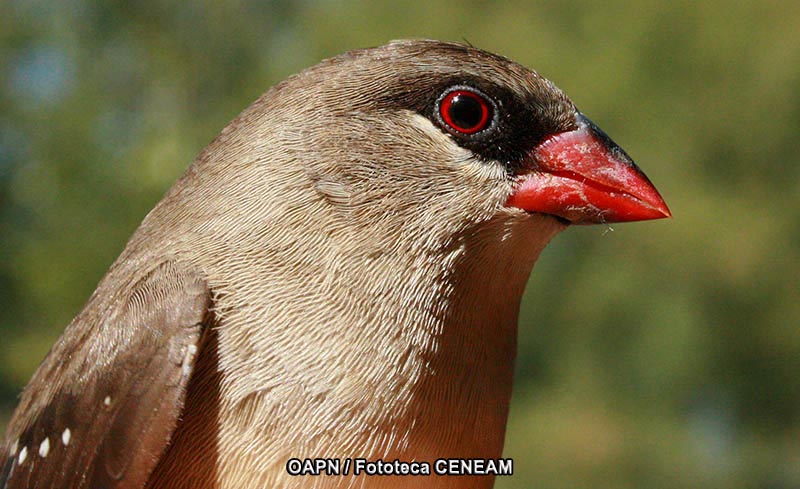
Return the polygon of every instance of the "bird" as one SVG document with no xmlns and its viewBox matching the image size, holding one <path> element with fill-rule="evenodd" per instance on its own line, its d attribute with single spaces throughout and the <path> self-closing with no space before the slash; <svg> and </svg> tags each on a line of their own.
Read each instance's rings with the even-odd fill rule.
<svg viewBox="0 0 800 489">
<path fill-rule="evenodd" d="M 348 474 L 294 475 L 288 468 L 288 460 L 353 459 L 433 463 L 437 460 L 500 459 L 512 389 L 520 301 L 534 263 L 551 238 L 571 225 L 623 222 L 671 217 L 664 199 L 631 158 L 557 87 L 541 75 L 502 56 L 464 44 L 431 40 L 404 40 L 334 56 L 275 85 L 231 121 L 201 153 L 143 221 L 83 307 L 34 373 L 10 419 L 0 455 L 0 488 L 393 488 L 490 488 L 495 475 L 376 476 Z"/>
</svg>

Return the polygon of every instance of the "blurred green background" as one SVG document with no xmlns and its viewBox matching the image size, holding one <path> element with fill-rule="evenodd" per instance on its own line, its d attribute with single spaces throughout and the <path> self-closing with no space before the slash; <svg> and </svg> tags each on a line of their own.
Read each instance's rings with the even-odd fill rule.
<svg viewBox="0 0 800 489">
<path fill-rule="evenodd" d="M 349 49 L 382 44 L 394 38 L 423 37 L 467 41 L 535 68 L 562 87 L 581 108 L 632 155 L 660 189 L 676 217 L 670 220 L 605 227 L 573 228 L 557 237 L 538 262 L 523 305 L 517 380 L 505 454 L 515 459 L 515 476 L 498 480 L 498 488 L 800 488 L 800 179 L 797 142 L 800 131 L 800 3 L 697 1 L 420 2 L 254 1 L 213 2 L 4 0 L 0 5 L 0 303 L 0 430 L 4 426 L 20 391 L 57 336 L 82 305 L 141 219 L 200 150 L 229 120 L 276 81 L 324 58 Z"/>
</svg>

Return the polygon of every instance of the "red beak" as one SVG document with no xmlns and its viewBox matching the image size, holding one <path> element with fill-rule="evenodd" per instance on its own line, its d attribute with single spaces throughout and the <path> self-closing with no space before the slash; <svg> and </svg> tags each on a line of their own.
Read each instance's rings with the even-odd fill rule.
<svg viewBox="0 0 800 489">
<path fill-rule="evenodd" d="M 532 153 L 531 172 L 522 176 L 506 205 L 533 212 L 555 215 L 567 220 L 574 224 L 585 224 L 636 221 L 672 217 L 668 207 L 651 182 L 626 153 L 589 119 L 577 111 L 576 118 L 578 129 L 549 136 L 536 147 Z"/>
</svg>

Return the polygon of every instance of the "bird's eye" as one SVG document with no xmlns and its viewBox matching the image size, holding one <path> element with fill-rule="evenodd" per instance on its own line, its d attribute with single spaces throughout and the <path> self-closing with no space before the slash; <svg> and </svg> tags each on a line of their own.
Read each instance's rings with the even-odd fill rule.
<svg viewBox="0 0 800 489">
<path fill-rule="evenodd" d="M 470 135 L 485 129 L 490 125 L 492 118 L 492 111 L 490 102 L 482 95 L 467 89 L 456 89 L 447 93 L 441 100 L 439 107 L 439 114 L 443 122 L 451 129 L 459 133 Z"/>
</svg>

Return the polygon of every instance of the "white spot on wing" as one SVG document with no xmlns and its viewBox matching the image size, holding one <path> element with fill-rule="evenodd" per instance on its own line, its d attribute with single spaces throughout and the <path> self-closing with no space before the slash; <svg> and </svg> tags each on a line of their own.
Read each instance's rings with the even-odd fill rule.
<svg viewBox="0 0 800 489">
<path fill-rule="evenodd" d="M 188 376 L 191 372 L 192 365 L 194 358 L 197 353 L 198 349 L 195 344 L 189 344 L 184 358 L 182 364 L 182 372 L 184 376 Z"/>
<path fill-rule="evenodd" d="M 106 396 L 103 402 L 105 406 L 110 406 L 111 402 L 111 398 L 110 396 Z"/>
<path fill-rule="evenodd" d="M 10 457 L 11 457 L 15 456 L 18 448 L 18 443 L 19 439 L 15 440 L 11 446 L 10 451 Z"/>
<path fill-rule="evenodd" d="M 61 436 L 61 439 L 64 446 L 66 446 L 69 444 L 71 437 L 71 432 L 69 428 L 66 428 L 63 432 Z"/>
<path fill-rule="evenodd" d="M 39 452 L 38 452 L 41 457 L 44 458 L 48 455 L 50 449 L 50 445 L 49 438 L 45 438 L 42 442 L 39 447 Z"/>
<path fill-rule="evenodd" d="M 20 452 L 18 458 L 18 464 L 21 465 L 26 460 L 27 456 L 27 447 L 23 447 Z"/>
</svg>

